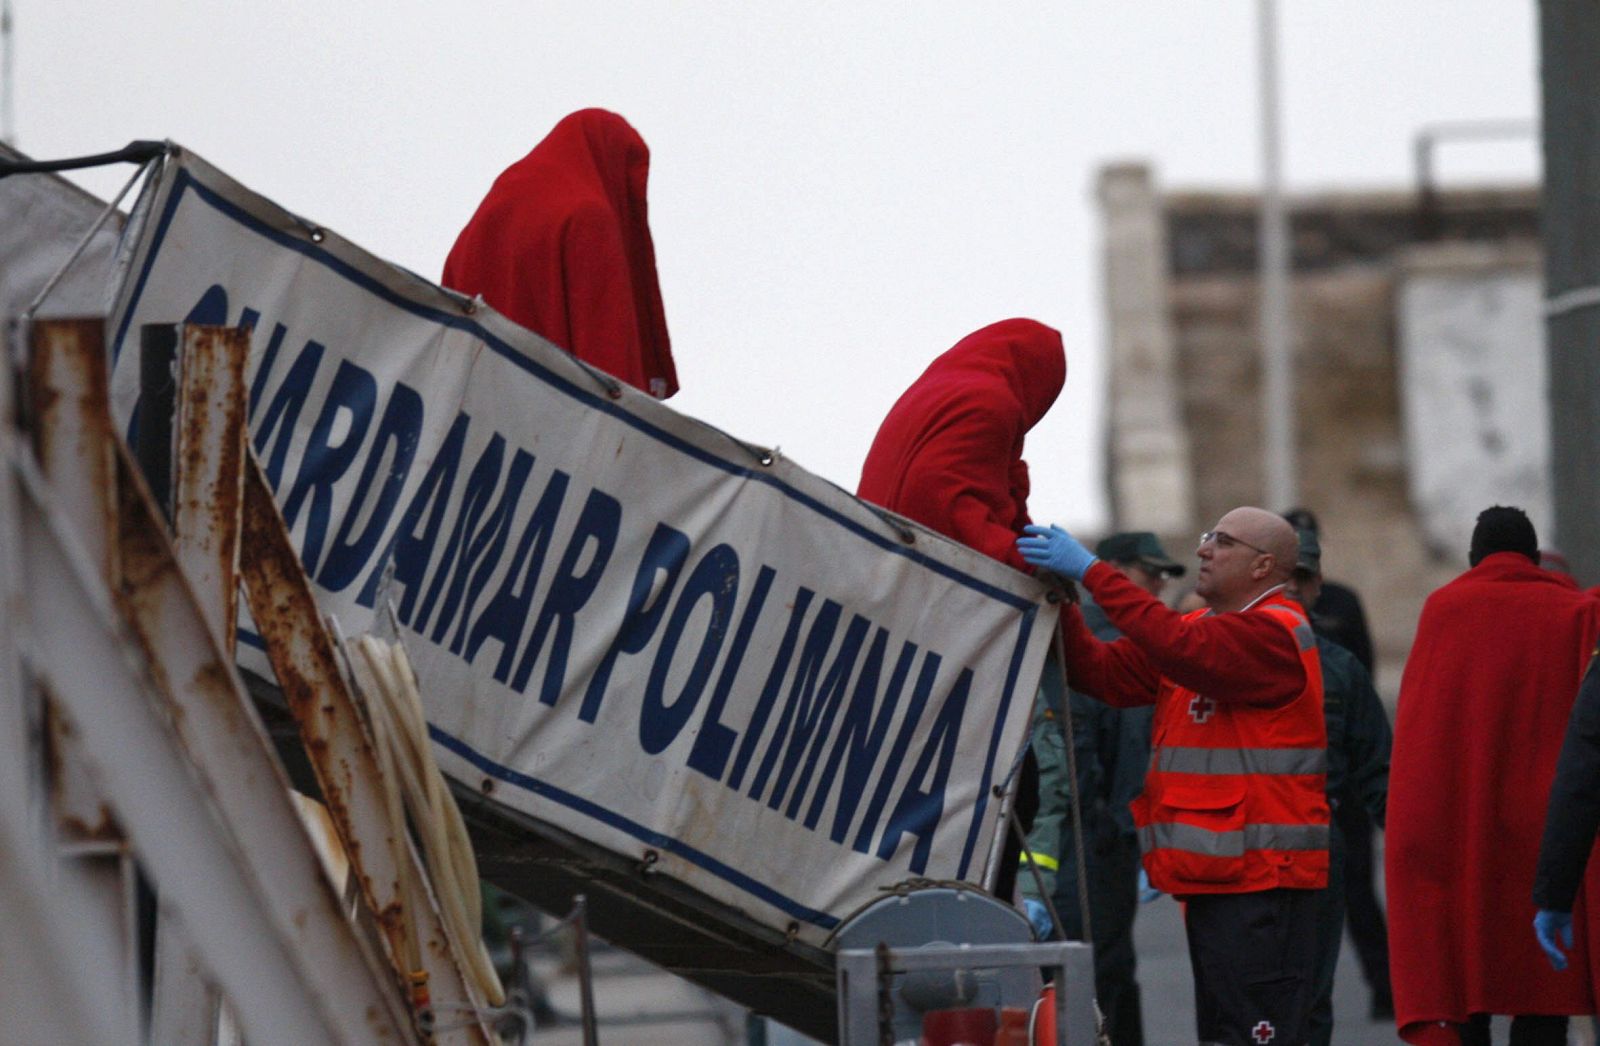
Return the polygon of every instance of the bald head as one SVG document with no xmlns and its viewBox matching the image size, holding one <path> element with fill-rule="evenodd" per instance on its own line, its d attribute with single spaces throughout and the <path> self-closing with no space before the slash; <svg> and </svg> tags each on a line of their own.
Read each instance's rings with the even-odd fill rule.
<svg viewBox="0 0 1600 1046">
<path fill-rule="evenodd" d="M 1268 590 L 1289 580 L 1296 560 L 1298 545 L 1293 527 L 1279 515 L 1256 507 L 1239 507 L 1225 514 L 1213 529 L 1211 538 L 1201 544 L 1198 554 L 1201 562 L 1195 591 L 1216 611 L 1225 612 L 1242 609 Z"/>
<path fill-rule="evenodd" d="M 1277 583 L 1287 580 L 1291 574 L 1298 555 L 1298 539 L 1292 525 L 1282 516 L 1259 508 L 1246 506 L 1234 509 L 1223 517 L 1218 526 L 1241 540 L 1266 551 L 1274 560 L 1269 576 Z"/>
</svg>

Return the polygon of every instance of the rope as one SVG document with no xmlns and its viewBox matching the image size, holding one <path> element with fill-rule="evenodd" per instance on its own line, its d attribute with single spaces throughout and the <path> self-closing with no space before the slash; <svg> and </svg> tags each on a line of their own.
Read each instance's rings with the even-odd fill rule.
<svg viewBox="0 0 1600 1046">
<path fill-rule="evenodd" d="M 160 141 L 136 140 L 116 151 L 80 157 L 45 161 L 0 159 L 0 179 L 13 174 L 42 173 L 51 173 L 106 165 L 123 162 L 131 162 L 143 165 L 165 154 L 167 150 L 167 144 Z"/>
<path fill-rule="evenodd" d="M 435 761 L 415 677 L 402 646 L 364 635 L 355 642 L 359 658 L 352 661 L 369 695 L 367 707 L 384 772 L 394 825 L 405 824 L 398 812 L 401 799 L 421 842 L 427 868 L 438 898 L 445 927 L 470 977 L 493 1007 L 503 1006 L 506 994 L 481 937 L 481 897 L 476 862 L 462 816 Z"/>
<path fill-rule="evenodd" d="M 1084 941 L 1094 948 L 1094 940 L 1091 922 L 1082 810 L 1079 792 L 1073 721 L 1071 709 L 1071 694 L 1068 686 L 1064 645 L 1060 627 L 1053 631 L 1052 643 L 1054 652 L 1062 671 L 1063 686 L 1061 720 L 1068 760 L 1068 770 L 1072 784 L 1069 792 L 1072 812 L 1075 864 L 1077 872 L 1077 898 L 1081 914 Z M 1101 1012 L 1096 995 L 1094 1002 L 1097 1046 L 1109 1046 L 1110 1042 L 1105 1014 Z M 1076 589 L 1072 588 L 1072 601 L 1076 602 Z M 1053 907 L 1050 914 L 1055 918 Z"/>
<path fill-rule="evenodd" d="M 1022 842 L 1022 851 L 1041 901 L 1044 905 L 1051 919 L 1053 936 L 1065 938 L 1063 925 L 1053 902 L 1050 891 L 1046 889 L 1034 855 L 1027 843 L 1027 834 L 1024 830 L 1019 817 L 1013 808 L 1008 810 L 1011 825 Z"/>
<path fill-rule="evenodd" d="M 1059 627 L 1053 633 L 1053 650 L 1062 670 L 1063 694 L 1061 720 L 1068 760 L 1068 769 L 1071 782 L 1070 794 L 1078 898 L 1085 941 L 1093 945 L 1094 941 L 1091 923 L 1082 812 L 1079 792 L 1073 721 L 1071 710 L 1070 692 L 1067 687 L 1064 643 Z"/>
</svg>

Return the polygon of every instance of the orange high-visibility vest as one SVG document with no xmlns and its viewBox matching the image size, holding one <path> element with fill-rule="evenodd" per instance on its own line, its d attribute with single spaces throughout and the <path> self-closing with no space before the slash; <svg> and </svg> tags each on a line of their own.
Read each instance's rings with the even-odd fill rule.
<svg viewBox="0 0 1600 1046">
<path fill-rule="evenodd" d="M 1241 893 L 1281 887 L 1314 889 L 1327 887 L 1329 860 L 1329 808 L 1325 793 L 1327 757 L 1321 666 L 1312 629 L 1300 607 L 1275 594 L 1243 612 L 1271 614 L 1295 639 L 1307 680 L 1301 692 L 1288 703 L 1268 706 L 1235 702 L 1195 692 L 1163 678 L 1152 725 L 1152 753 L 1143 792 L 1131 805 L 1151 885 L 1170 894 Z M 1202 609 L 1187 616 L 1192 619 L 1211 612 Z"/>
</svg>

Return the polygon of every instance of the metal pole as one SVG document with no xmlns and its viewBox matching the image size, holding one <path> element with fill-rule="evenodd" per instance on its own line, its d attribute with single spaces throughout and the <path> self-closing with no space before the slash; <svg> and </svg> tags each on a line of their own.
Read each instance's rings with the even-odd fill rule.
<svg viewBox="0 0 1600 1046">
<path fill-rule="evenodd" d="M 1275 0 L 1258 0 L 1262 183 L 1258 237 L 1260 304 L 1259 324 L 1263 365 L 1262 397 L 1264 485 L 1267 507 L 1281 512 L 1297 502 L 1290 315 L 1288 302 L 1290 262 L 1287 218 L 1281 190 L 1281 164 L 1279 130 Z"/>
<path fill-rule="evenodd" d="M 1583 586 L 1600 582 L 1600 487 L 1594 480 L 1600 472 L 1600 278 L 1600 245 L 1593 236 L 1600 223 L 1600 82 L 1593 74 L 1593 57 L 1600 46 L 1600 5 L 1540 0 L 1544 169 L 1543 224 L 1546 292 L 1546 345 L 1551 423 L 1551 473 L 1556 539 Z"/>
<path fill-rule="evenodd" d="M 580 987 L 582 1037 L 584 1046 L 598 1046 L 597 1021 L 594 1001 L 587 917 L 586 895 L 580 894 L 574 897 L 574 907 L 572 915 L 576 956 Z"/>
<path fill-rule="evenodd" d="M 14 94 L 14 22 L 10 0 L 0 0 L 0 143 L 13 148 L 16 144 Z"/>
</svg>

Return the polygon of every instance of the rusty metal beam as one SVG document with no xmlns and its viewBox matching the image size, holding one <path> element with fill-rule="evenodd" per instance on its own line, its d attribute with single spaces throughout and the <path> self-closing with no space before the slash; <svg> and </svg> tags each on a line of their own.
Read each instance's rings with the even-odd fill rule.
<svg viewBox="0 0 1600 1046">
<path fill-rule="evenodd" d="M 297 722 L 325 802 L 339 833 L 361 893 L 389 941 L 392 957 L 406 954 L 406 920 L 412 920 L 420 940 L 421 959 L 433 1001 L 482 1010 L 486 1003 L 464 975 L 435 901 L 427 891 L 425 874 L 402 825 L 390 822 L 381 768 L 357 703 L 340 668 L 335 641 L 326 626 L 259 461 L 246 449 L 241 571 L 251 618 L 263 642 L 286 701 Z M 493 1035 L 480 1019 L 467 1028 L 440 1029 L 439 1042 L 489 1043 Z"/>
<path fill-rule="evenodd" d="M 244 372 L 250 346 L 248 329 L 186 325 L 180 328 L 173 512 L 175 547 L 182 568 L 193 584 L 207 619 L 219 623 L 224 650 L 236 648 L 239 542 L 246 439 L 246 391 Z"/>
<path fill-rule="evenodd" d="M 40 324 L 31 371 L 35 404 L 55 413 L 41 457 L 49 467 L 50 487 L 34 483 L 35 507 L 24 536 L 39 665 L 94 765 L 91 774 L 159 887 L 162 904 L 178 913 L 207 969 L 233 1004 L 251 1043 L 324 1041 L 346 1043 L 415 1041 L 408 1011 L 384 966 L 352 929 L 288 798 L 286 779 L 226 653 L 177 563 L 161 516 L 104 409 L 104 351 L 97 326 Z M 109 518 L 115 524 L 110 553 L 95 528 Z M 98 467 L 110 446 L 114 472 Z M 75 491 L 77 511 L 60 510 Z"/>
</svg>

